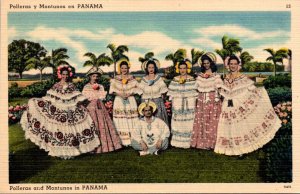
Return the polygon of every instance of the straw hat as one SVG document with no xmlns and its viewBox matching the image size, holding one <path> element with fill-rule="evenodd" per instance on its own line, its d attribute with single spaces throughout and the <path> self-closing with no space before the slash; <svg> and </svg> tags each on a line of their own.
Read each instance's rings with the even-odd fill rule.
<svg viewBox="0 0 300 194">
<path fill-rule="evenodd" d="M 99 75 L 103 74 L 103 71 L 98 67 L 93 66 L 87 73 L 86 75 L 88 76 L 92 74 L 99 74 Z"/>
<path fill-rule="evenodd" d="M 215 54 L 211 52 L 206 52 L 208 53 L 203 54 L 201 58 L 200 56 L 197 62 L 200 67 L 202 64 L 202 58 L 203 56 L 207 56 L 209 58 L 215 63 L 216 63 L 216 55 Z"/>
<path fill-rule="evenodd" d="M 138 110 L 140 115 L 144 116 L 143 111 L 143 109 L 147 106 L 148 106 L 152 107 L 153 111 L 154 112 L 155 112 L 157 108 L 156 104 L 152 101 L 147 101 L 149 102 L 144 102 L 139 105 Z"/>
<path fill-rule="evenodd" d="M 149 58 L 149 59 L 142 63 L 141 69 L 146 72 L 145 70 L 148 63 L 149 62 L 153 62 L 159 70 L 160 66 L 160 63 L 157 59 L 153 58 Z"/>
</svg>

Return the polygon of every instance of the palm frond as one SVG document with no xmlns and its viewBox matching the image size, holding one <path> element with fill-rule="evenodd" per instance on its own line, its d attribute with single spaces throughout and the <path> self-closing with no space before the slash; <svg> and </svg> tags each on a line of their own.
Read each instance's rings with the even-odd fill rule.
<svg viewBox="0 0 300 194">
<path fill-rule="evenodd" d="M 84 62 L 83 67 L 89 66 L 93 66 L 95 64 L 90 60 L 88 60 Z"/>
<path fill-rule="evenodd" d="M 112 44 L 108 44 L 107 47 L 108 48 L 113 52 L 117 49 L 116 48 L 115 44 L 111 43 Z"/>
<path fill-rule="evenodd" d="M 154 53 L 153 52 L 149 52 L 145 54 L 145 59 L 147 59 L 147 60 L 154 57 Z"/>
<path fill-rule="evenodd" d="M 97 59 L 95 54 L 90 52 L 88 52 L 84 54 L 84 56 L 89 57 L 92 61 L 96 61 Z"/>
<path fill-rule="evenodd" d="M 172 62 L 174 58 L 174 54 L 172 53 L 168 54 L 165 58 L 165 60 L 169 61 L 172 60 Z"/>
<path fill-rule="evenodd" d="M 121 51 L 121 53 L 128 52 L 129 50 L 127 46 L 125 45 L 119 45 L 116 50 L 119 51 Z"/>
<path fill-rule="evenodd" d="M 275 51 L 271 48 L 268 48 L 263 50 L 266 51 L 273 56 L 275 55 Z"/>
</svg>

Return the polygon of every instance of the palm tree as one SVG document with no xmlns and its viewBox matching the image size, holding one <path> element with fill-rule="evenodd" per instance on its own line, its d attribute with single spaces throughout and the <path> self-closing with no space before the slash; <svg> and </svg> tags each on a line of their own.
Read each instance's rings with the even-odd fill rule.
<svg viewBox="0 0 300 194">
<path fill-rule="evenodd" d="M 171 53 L 166 56 L 165 59 L 165 60 L 174 62 L 173 63 L 173 66 L 169 68 L 167 69 L 169 69 L 167 74 L 167 78 L 172 80 L 175 75 L 175 67 L 176 63 L 182 61 L 186 58 L 187 52 L 185 49 L 178 49 L 175 53 Z"/>
<path fill-rule="evenodd" d="M 31 58 L 26 62 L 27 66 L 27 67 L 31 69 L 31 68 L 38 69 L 40 72 L 40 83 L 42 80 L 42 74 L 43 70 L 47 67 L 50 67 L 50 63 L 51 57 L 49 56 L 42 56 L 40 57 L 35 57 Z"/>
<path fill-rule="evenodd" d="M 255 58 L 253 56 L 248 53 L 250 52 L 244 51 L 243 51 L 240 56 L 241 62 L 243 64 L 245 64 L 249 62 L 253 59 Z"/>
<path fill-rule="evenodd" d="M 198 61 L 198 59 L 202 57 L 202 56 L 205 52 L 204 51 L 200 51 L 193 48 L 191 51 L 192 63 L 192 65 L 195 65 Z"/>
<path fill-rule="evenodd" d="M 176 63 L 185 59 L 187 54 L 186 50 L 184 49 L 178 49 L 174 54 L 172 53 L 168 54 L 165 58 L 165 60 L 170 61 L 170 59 L 173 63 L 174 68 L 176 64 Z"/>
<path fill-rule="evenodd" d="M 223 62 L 223 77 L 225 74 L 225 62 L 226 58 L 230 55 L 228 54 L 229 52 L 227 50 L 223 49 L 215 49 L 215 52 L 222 58 Z"/>
<path fill-rule="evenodd" d="M 85 61 L 85 63 L 83 65 L 84 67 L 87 66 L 99 67 L 100 66 L 106 66 L 104 65 L 110 66 L 113 62 L 113 61 L 108 55 L 107 57 L 105 53 L 100 54 L 97 58 L 96 55 L 90 52 L 88 52 L 83 55 L 90 58 L 90 60 Z"/>
<path fill-rule="evenodd" d="M 271 48 L 268 48 L 263 50 L 266 51 L 272 56 L 270 56 L 265 60 L 270 61 L 272 61 L 274 65 L 274 76 L 276 76 L 276 71 L 277 63 L 281 63 L 282 66 L 283 64 L 283 58 L 288 58 L 288 53 L 287 49 L 280 49 L 276 51 L 275 50 Z"/>
<path fill-rule="evenodd" d="M 119 45 L 118 47 L 114 44 L 108 44 L 107 48 L 109 48 L 111 52 L 111 58 L 114 64 L 114 77 L 116 74 L 116 62 L 121 59 L 124 58 L 128 60 L 130 59 L 125 55 L 124 56 L 124 52 L 128 52 L 129 50 L 127 46 L 125 45 Z"/>
<path fill-rule="evenodd" d="M 224 66 L 225 60 L 227 57 L 237 53 L 240 53 L 242 51 L 242 47 L 240 47 L 240 43 L 238 39 L 230 38 L 225 35 L 222 38 L 222 49 L 215 49 L 215 52 L 222 58 L 223 62 L 223 77 L 225 74 L 225 70 Z"/>
<path fill-rule="evenodd" d="M 56 71 L 57 71 L 57 67 L 62 64 L 66 64 L 69 65 L 69 63 L 65 60 L 70 58 L 69 57 L 67 54 L 67 49 L 65 48 L 57 48 L 59 49 L 54 49 L 53 51 L 53 48 L 50 56 L 50 66 L 52 67 L 53 71 L 53 76 L 55 77 L 57 76 Z"/>
<path fill-rule="evenodd" d="M 149 52 L 145 54 L 144 59 L 143 57 L 139 57 L 138 60 L 142 63 L 143 63 L 151 58 L 153 58 L 154 54 L 153 52 Z"/>
<path fill-rule="evenodd" d="M 238 39 L 230 38 L 228 38 L 225 34 L 222 38 L 222 43 L 223 49 L 227 50 L 229 55 L 232 55 L 242 51 L 242 48 L 240 47 L 240 43 Z"/>
<path fill-rule="evenodd" d="M 292 53 L 291 49 L 288 49 L 288 52 L 287 52 L 289 64 L 288 65 L 287 71 L 291 71 L 292 61 Z"/>
</svg>

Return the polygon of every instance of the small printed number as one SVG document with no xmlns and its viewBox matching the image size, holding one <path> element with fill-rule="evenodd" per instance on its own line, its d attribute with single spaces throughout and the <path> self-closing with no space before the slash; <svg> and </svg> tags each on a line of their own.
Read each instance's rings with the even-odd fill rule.
<svg viewBox="0 0 300 194">
<path fill-rule="evenodd" d="M 286 8 L 291 8 L 291 4 L 286 4 Z"/>
<path fill-rule="evenodd" d="M 291 188 L 291 185 L 284 185 L 284 188 Z"/>
</svg>

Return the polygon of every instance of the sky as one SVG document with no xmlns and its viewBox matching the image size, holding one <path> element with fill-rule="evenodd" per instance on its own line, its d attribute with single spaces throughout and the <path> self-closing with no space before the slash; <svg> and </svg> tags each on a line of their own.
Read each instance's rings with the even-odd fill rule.
<svg viewBox="0 0 300 194">
<path fill-rule="evenodd" d="M 10 12 L 8 16 L 8 38 L 10 43 L 14 40 L 25 39 L 29 41 L 38 42 L 48 50 L 50 55 L 51 50 L 63 47 L 68 49 L 68 54 L 71 58 L 67 61 L 75 67 L 77 72 L 87 72 L 90 67 L 83 67 L 84 62 L 90 58 L 82 56 L 87 52 L 91 52 L 97 55 L 104 53 L 110 56 L 110 50 L 106 48 L 108 44 L 113 43 L 117 45 L 127 45 L 129 48 L 129 52 L 125 53 L 130 59 L 131 65 L 131 71 L 140 70 L 141 65 L 137 58 L 144 56 L 148 52 L 154 52 L 156 58 L 160 60 L 162 68 L 169 66 L 173 63 L 165 60 L 165 56 L 181 48 L 187 49 L 188 53 L 188 58 L 190 58 L 190 50 L 193 48 L 206 51 L 213 51 L 222 47 L 221 39 L 225 35 L 230 37 L 239 39 L 243 51 L 247 51 L 254 56 L 254 61 L 265 61 L 269 54 L 262 49 L 269 48 L 277 49 L 284 48 L 290 48 L 291 14 L 289 12 L 186 12 L 181 12 Z M 101 68 L 105 71 L 113 71 L 113 64 L 109 67 Z M 30 70 L 29 74 L 38 73 L 34 70 Z M 221 58 L 217 57 L 218 63 L 222 62 Z M 44 72 L 51 72 L 50 68 Z"/>
</svg>

